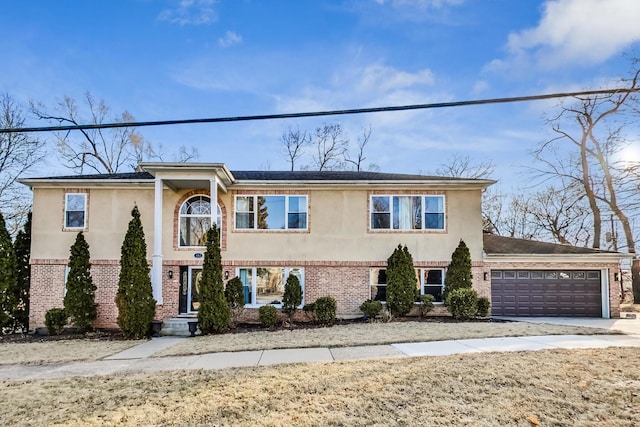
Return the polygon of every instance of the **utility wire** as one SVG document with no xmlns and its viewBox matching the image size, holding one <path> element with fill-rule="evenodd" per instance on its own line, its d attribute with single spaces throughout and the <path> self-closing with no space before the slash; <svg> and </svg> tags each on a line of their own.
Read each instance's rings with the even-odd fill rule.
<svg viewBox="0 0 640 427">
<path fill-rule="evenodd" d="M 41 132 L 99 129 L 155 126 L 189 124 L 231 122 L 266 120 L 312 117 L 344 115 L 415 110 L 468 106 L 533 101 L 549 99 L 595 95 L 639 92 L 640 88 L 620 88 L 616 89 L 609 89 L 559 93 L 525 96 L 474 100 L 421 104 L 351 109 L 295 113 L 260 115 L 225 117 L 192 119 L 134 122 L 93 124 L 35 127 L 11 128 L 1 128 L 0 133 Z"/>
</svg>

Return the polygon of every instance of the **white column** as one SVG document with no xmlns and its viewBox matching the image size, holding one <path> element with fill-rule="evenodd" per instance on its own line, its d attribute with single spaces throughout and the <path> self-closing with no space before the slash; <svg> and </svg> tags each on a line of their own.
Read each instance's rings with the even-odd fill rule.
<svg viewBox="0 0 640 427">
<path fill-rule="evenodd" d="M 163 196 L 163 180 L 157 177 L 155 181 L 154 218 L 153 252 L 152 259 L 152 273 L 151 278 L 152 282 L 153 296 L 157 303 L 158 304 L 163 304 L 162 289 L 162 264 L 163 260 L 162 249 L 162 218 Z"/>
<path fill-rule="evenodd" d="M 215 175 L 210 181 L 210 189 L 211 211 L 211 225 L 216 224 L 217 216 L 217 210 L 218 188 L 218 179 Z M 217 231 L 220 233 L 220 230 Z"/>
</svg>

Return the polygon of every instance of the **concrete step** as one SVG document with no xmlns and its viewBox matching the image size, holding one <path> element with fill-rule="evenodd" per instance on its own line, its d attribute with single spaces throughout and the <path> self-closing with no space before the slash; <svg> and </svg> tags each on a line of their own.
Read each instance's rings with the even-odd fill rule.
<svg viewBox="0 0 640 427">
<path fill-rule="evenodd" d="M 186 316 L 184 317 L 180 317 L 164 319 L 163 322 L 162 328 L 160 332 L 160 336 L 191 336 L 191 333 L 189 329 L 189 322 L 197 322 L 197 316 Z M 200 331 L 198 328 L 195 333 L 196 335 L 200 335 Z"/>
</svg>

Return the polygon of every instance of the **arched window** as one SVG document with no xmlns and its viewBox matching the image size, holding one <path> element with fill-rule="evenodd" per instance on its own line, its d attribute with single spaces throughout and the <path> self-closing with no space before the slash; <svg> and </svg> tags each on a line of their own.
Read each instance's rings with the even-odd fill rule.
<svg viewBox="0 0 640 427">
<path fill-rule="evenodd" d="M 205 246 L 205 235 L 211 224 L 211 205 L 209 196 L 194 196 L 185 201 L 180 209 L 179 216 L 179 246 L 183 247 L 198 246 Z M 221 230 L 222 220 L 221 209 L 217 205 L 217 210 L 216 221 L 218 229 Z"/>
</svg>

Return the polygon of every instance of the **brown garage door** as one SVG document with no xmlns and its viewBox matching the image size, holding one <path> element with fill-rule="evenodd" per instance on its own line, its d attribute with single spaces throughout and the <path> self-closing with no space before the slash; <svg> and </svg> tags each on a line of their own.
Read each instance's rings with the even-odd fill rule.
<svg viewBox="0 0 640 427">
<path fill-rule="evenodd" d="M 585 317 L 602 317 L 602 307 L 600 271 L 536 270 L 491 270 L 491 281 L 492 315 L 501 316 L 562 316 Z"/>
</svg>

